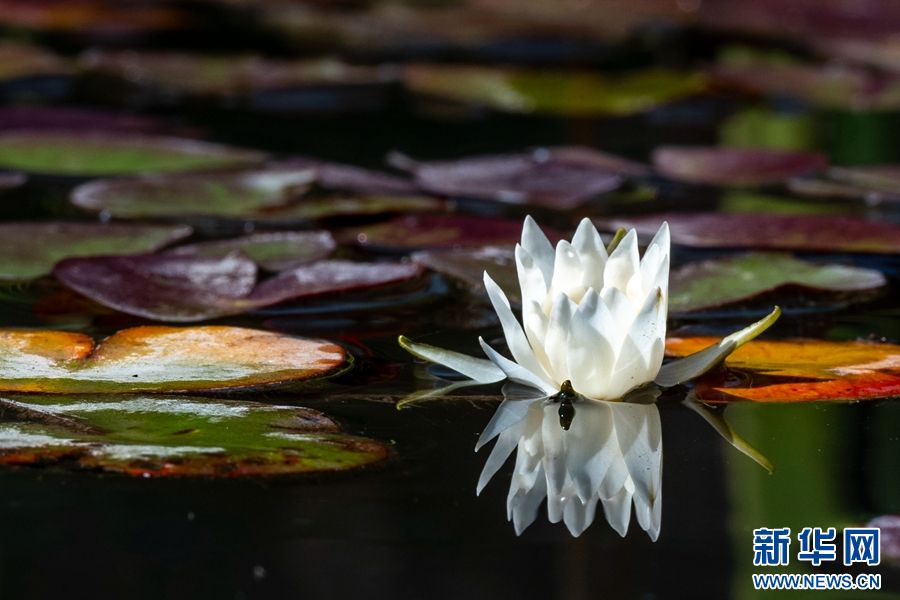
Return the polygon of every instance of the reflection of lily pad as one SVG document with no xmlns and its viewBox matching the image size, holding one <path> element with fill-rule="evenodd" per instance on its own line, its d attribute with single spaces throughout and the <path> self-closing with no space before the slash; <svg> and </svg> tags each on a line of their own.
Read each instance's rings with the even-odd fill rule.
<svg viewBox="0 0 900 600">
<path fill-rule="evenodd" d="M 636 228 L 640 234 L 649 236 L 655 233 L 662 221 L 669 221 L 673 243 L 694 247 L 784 249 L 811 251 L 832 251 L 874 253 L 900 253 L 900 225 L 882 221 L 873 221 L 841 216 L 776 215 L 698 213 L 671 213 L 597 220 L 598 228 L 615 231 L 618 227 Z"/>
<path fill-rule="evenodd" d="M 707 88 L 704 75 L 679 73 L 659 70 L 638 72 L 625 75 L 608 76 L 586 71 L 544 71 L 509 68 L 473 66 L 414 65 L 404 69 L 404 82 L 411 91 L 418 94 L 471 105 L 488 107 L 502 112 L 548 114 L 572 116 L 601 115 L 627 115 L 647 111 L 668 103 L 701 93 Z"/>
<path fill-rule="evenodd" d="M 125 257 L 116 256 L 66 260 L 58 264 L 53 274 L 65 285 L 100 304 L 126 313 L 156 320 L 185 322 L 202 320 L 243 313 L 290 300 L 369 288 L 408 280 L 421 274 L 421 266 L 407 263 L 358 263 L 346 261 L 320 261 L 285 271 L 256 285 L 257 270 L 254 261 L 239 254 L 229 254 L 222 257 L 184 256 L 176 254 Z"/>
<path fill-rule="evenodd" d="M 214 174 L 180 174 L 101 180 L 86 183 L 74 189 L 71 199 L 73 204 L 87 210 L 104 213 L 117 218 L 139 218 L 195 216 L 241 217 L 251 215 L 256 211 L 284 206 L 304 193 L 315 180 L 315 171 L 308 169 L 263 169 Z"/>
<path fill-rule="evenodd" d="M 64 258 L 107 254 L 113 253 L 125 255 L 152 251 L 173 242 L 191 235 L 192 229 L 186 226 L 163 226 L 49 222 L 45 223 L 10 223 L 0 224 L 0 280 L 27 280 L 49 274 L 55 264 Z"/>
<path fill-rule="evenodd" d="M 0 330 L 0 390 L 62 394 L 76 393 L 189 392 L 242 388 L 299 381 L 329 374 L 345 364 L 346 354 L 340 346 L 329 342 L 291 337 L 265 331 L 234 327 L 211 326 L 184 328 L 160 327 L 138 327 L 120 331 L 95 346 L 93 339 L 84 334 L 56 331 Z"/>
<path fill-rule="evenodd" d="M 370 225 L 347 231 L 345 235 L 361 245 L 389 249 L 444 248 L 481 246 L 492 244 L 515 243 L 521 237 L 521 224 L 518 220 L 460 215 L 415 215 L 396 218 L 387 222 Z"/>
<path fill-rule="evenodd" d="M 664 176 L 681 181 L 714 185 L 737 186 L 749 186 L 781 183 L 792 177 L 821 169 L 828 165 L 826 157 L 817 153 L 757 148 L 705 147 L 673 147 L 659 147 L 653 154 L 654 167 Z"/>
<path fill-rule="evenodd" d="M 671 311 L 692 311 L 715 307 L 740 301 L 787 286 L 797 286 L 817 291 L 852 292 L 874 289 L 886 285 L 886 280 L 880 272 L 863 268 L 832 264 L 821 265 L 800 260 L 784 254 L 768 253 L 755 253 L 689 264 L 671 273 L 669 305 Z"/>
<path fill-rule="evenodd" d="M 260 162 L 264 157 L 262 153 L 188 139 L 146 136 L 32 131 L 23 130 L 0 135 L 0 167 L 32 172 L 76 176 L 88 176 L 108 174 L 129 174 L 209 169 L 233 167 Z"/>
<path fill-rule="evenodd" d="M 497 284 L 505 291 L 510 301 L 517 303 L 521 301 L 519 297 L 519 281 L 516 269 L 514 252 L 512 246 L 488 246 L 479 248 L 415 252 L 411 257 L 414 261 L 432 270 L 461 281 L 475 289 L 483 290 L 483 274 L 486 270 Z"/>
<path fill-rule="evenodd" d="M 261 267 L 270 271 L 282 271 L 297 267 L 326 257 L 334 251 L 336 244 L 330 233 L 326 231 L 301 231 L 297 232 L 278 232 L 253 234 L 234 239 L 204 242 L 180 246 L 169 252 L 175 255 L 220 258 L 235 252 L 241 252 Z"/>
<path fill-rule="evenodd" d="M 727 358 L 725 366 L 750 374 L 747 378 L 730 377 L 727 382 L 712 377 L 699 381 L 696 390 L 700 400 L 710 402 L 722 402 L 739 399 L 767 402 L 790 402 L 832 400 L 862 400 L 900 396 L 900 346 L 889 344 L 798 339 L 799 340 L 753 341 L 743 346 Z M 672 356 L 686 356 L 718 342 L 718 338 L 697 337 L 693 338 L 668 338 L 667 353 Z"/>
<path fill-rule="evenodd" d="M 389 453 L 385 446 L 372 440 L 341 434 L 337 425 L 321 412 L 306 408 L 200 398 L 129 396 L 76 396 L 63 399 L 57 396 L 0 397 L 0 411 L 17 419 L 0 424 L 0 464 L 22 465 L 60 462 L 66 465 L 146 476 L 207 476 L 228 477 L 290 474 L 350 469 L 379 461 Z"/>
</svg>

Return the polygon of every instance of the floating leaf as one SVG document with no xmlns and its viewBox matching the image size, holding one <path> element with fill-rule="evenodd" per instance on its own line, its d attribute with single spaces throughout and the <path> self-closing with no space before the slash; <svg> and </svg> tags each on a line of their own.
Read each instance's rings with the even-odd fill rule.
<svg viewBox="0 0 900 600">
<path fill-rule="evenodd" d="M 786 254 L 768 253 L 752 253 L 687 264 L 672 273 L 670 283 L 669 309 L 673 312 L 683 312 L 707 309 L 745 300 L 787 286 L 795 286 L 820 291 L 843 292 L 855 292 L 875 289 L 886 285 L 886 278 L 877 270 L 833 264 L 822 265 L 800 260 Z"/>
<path fill-rule="evenodd" d="M 681 181 L 713 185 L 736 186 L 751 186 L 783 183 L 791 177 L 822 169 L 827 166 L 827 157 L 816 153 L 758 148 L 704 147 L 672 147 L 657 148 L 653 154 L 654 167 L 664 176 Z"/>
<path fill-rule="evenodd" d="M 640 172 L 644 166 L 586 149 L 572 148 L 568 149 L 541 149 L 528 154 L 482 156 L 450 161 L 412 164 L 418 185 L 427 191 L 450 196 L 492 200 L 505 203 L 541 206 L 567 210 L 582 205 L 599 195 L 619 187 L 622 182 L 621 172 Z"/>
<path fill-rule="evenodd" d="M 476 66 L 429 65 L 420 64 L 406 67 L 403 73 L 404 83 L 414 93 L 461 103 L 488 107 L 498 111 L 528 114 L 548 114 L 572 116 L 611 115 L 628 115 L 648 111 L 668 103 L 702 93 L 707 87 L 706 76 L 661 70 L 643 71 L 625 75 L 607 76 L 587 71 L 543 71 L 512 68 Z"/>
<path fill-rule="evenodd" d="M 149 116 L 92 109 L 57 106 L 8 106 L 0 108 L 0 130 L 26 130 L 61 131 L 72 132 L 79 131 L 87 133 L 101 131 L 105 133 L 119 132 L 138 133 L 156 133 L 170 128 L 165 121 Z"/>
<path fill-rule="evenodd" d="M 347 361 L 346 353 L 340 346 L 326 341 L 297 338 L 264 331 L 237 327 L 215 326 L 180 328 L 148 326 L 121 330 L 95 346 L 93 338 L 83 334 L 57 331 L 0 330 L 0 390 L 7 391 L 64 394 L 84 393 L 189 392 L 246 388 L 305 380 L 333 373 Z"/>
<path fill-rule="evenodd" d="M 865 191 L 876 193 L 879 199 L 896 200 L 900 199 L 900 165 L 879 165 L 877 166 L 851 167 L 832 167 L 827 173 L 830 178 L 842 183 L 860 188 Z"/>
<path fill-rule="evenodd" d="M 7 81 L 17 79 L 34 77 L 66 75 L 71 72 L 71 65 L 64 59 L 50 52 L 39 47 L 27 44 L 8 41 L 2 41 L 0 45 L 0 80 Z"/>
<path fill-rule="evenodd" d="M 170 251 L 169 254 L 185 256 L 223 258 L 235 252 L 241 252 L 261 267 L 270 271 L 282 271 L 298 267 L 326 257 L 336 249 L 336 243 L 328 231 L 302 231 L 300 232 L 278 232 L 253 234 L 234 239 L 205 242 L 180 246 Z"/>
<path fill-rule="evenodd" d="M 15 465 L 43 464 L 58 462 L 63 465 L 143 476 L 201 476 L 230 477 L 279 475 L 351 469 L 376 462 L 388 456 L 388 448 L 376 441 L 340 433 L 338 426 L 324 414 L 308 408 L 205 398 L 134 396 L 28 396 L 0 398 L 0 412 L 11 413 L 17 420 L 0 423 L 0 464 Z"/>
<path fill-rule="evenodd" d="M 262 153 L 188 139 L 166 137 L 60 132 L 28 131 L 22 130 L 0 135 L 0 167 L 32 172 L 74 176 L 92 176 L 108 174 L 130 174 L 223 168 L 240 166 L 260 162 L 264 157 Z"/>
<path fill-rule="evenodd" d="M 386 285 L 414 278 L 421 273 L 421 267 L 414 264 L 390 263 L 357 263 L 346 261 L 321 261 L 287 271 L 256 285 L 257 270 L 254 261 L 239 254 L 229 254 L 223 257 L 183 256 L 176 254 L 161 254 L 126 257 L 113 256 L 66 260 L 57 265 L 54 274 L 63 284 L 102 305 L 130 314 L 156 320 L 185 322 L 203 320 L 242 313 L 290 300 Z"/>
<path fill-rule="evenodd" d="M 413 215 L 397 218 L 393 220 L 346 231 L 345 236 L 355 240 L 361 245 L 388 249 L 445 248 L 482 246 L 493 244 L 515 243 L 521 235 L 521 224 L 518 220 L 460 215 Z M 549 236 L 559 238 L 554 232 L 547 232 Z"/>
<path fill-rule="evenodd" d="M 598 226 L 609 231 L 614 231 L 619 228 L 636 228 L 641 235 L 653 235 L 664 220 L 669 222 L 673 243 L 696 247 L 729 248 L 789 249 L 805 251 L 833 251 L 871 253 L 900 253 L 900 225 L 882 221 L 872 221 L 840 216 L 728 214 L 706 213 L 671 213 L 597 220 Z"/>
<path fill-rule="evenodd" d="M 73 190 L 71 200 L 77 207 L 96 212 L 102 212 L 116 218 L 180 217 L 188 216 L 240 217 L 252 215 L 261 210 L 285 206 L 306 192 L 316 179 L 316 172 L 310 168 L 285 169 L 274 168 L 212 174 L 179 174 L 98 180 L 80 185 Z"/>
<path fill-rule="evenodd" d="M 54 222 L 38 223 L 0 223 L 0 280 L 28 280 L 49 274 L 56 263 L 65 258 L 109 254 L 113 253 L 123 255 L 149 252 L 191 235 L 192 229 L 186 226 L 164 226 Z"/>
<path fill-rule="evenodd" d="M 352 217 L 397 214 L 441 212 L 447 209 L 447 203 L 438 199 L 422 196 L 356 196 L 330 195 L 320 196 L 315 195 L 305 197 L 290 205 L 254 214 L 251 219 L 255 222 L 276 224 L 282 226 L 293 223 L 302 223 L 348 216 Z"/>
<path fill-rule="evenodd" d="M 509 300 L 515 303 L 520 303 L 519 292 L 519 283 L 513 247 L 509 246 L 487 246 L 480 248 L 417 252 L 412 255 L 412 260 L 430 269 L 463 282 L 474 289 L 483 290 L 483 274 L 486 270 L 498 285 L 505 291 Z"/>
<path fill-rule="evenodd" d="M 294 158 L 272 164 L 273 168 L 292 169 L 313 169 L 316 174 L 316 185 L 327 190 L 350 192 L 355 192 L 366 195 L 382 196 L 406 196 L 416 194 L 419 190 L 411 180 L 382 172 L 344 164 L 327 162 L 308 158 Z"/>
<path fill-rule="evenodd" d="M 746 344 L 729 356 L 725 363 L 727 367 L 747 373 L 747 378 L 731 378 L 727 381 L 699 381 L 696 391 L 699 399 L 705 402 L 723 402 L 736 399 L 742 399 L 763 402 L 785 402 L 876 399 L 900 395 L 900 345 L 856 341 L 846 342 L 805 339 L 796 340 L 754 341 Z M 718 342 L 718 338 L 695 337 L 691 338 L 669 338 L 666 345 L 667 355 L 680 357 L 691 354 Z"/>
</svg>

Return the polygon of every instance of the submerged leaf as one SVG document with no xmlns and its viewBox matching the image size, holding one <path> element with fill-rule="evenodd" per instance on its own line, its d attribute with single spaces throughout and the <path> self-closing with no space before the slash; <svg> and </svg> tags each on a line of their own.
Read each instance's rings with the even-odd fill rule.
<svg viewBox="0 0 900 600">
<path fill-rule="evenodd" d="M 674 312 L 684 312 L 707 309 L 745 300 L 787 286 L 795 286 L 818 291 L 849 292 L 875 289 L 886 285 L 886 279 L 879 271 L 835 264 L 822 265 L 797 259 L 787 254 L 769 253 L 752 253 L 688 264 L 672 273 L 670 281 L 669 309 Z"/>
<path fill-rule="evenodd" d="M 729 356 L 725 364 L 732 369 L 749 373 L 749 381 L 704 382 L 695 389 L 699 400 L 706 402 L 724 402 L 741 399 L 763 402 L 790 402 L 836 400 L 864 400 L 900 396 L 900 346 L 890 344 L 863 342 L 843 342 L 805 339 L 787 340 L 755 341 L 747 344 Z M 674 356 L 686 356 L 718 342 L 717 338 L 698 337 L 694 338 L 671 338 L 667 340 L 667 354 Z"/>
<path fill-rule="evenodd" d="M 207 398 L 131 396 L 77 396 L 36 396 L 0 398 L 0 412 L 10 409 L 27 412 L 32 417 L 0 424 L 0 464 L 14 465 L 45 464 L 59 461 L 63 465 L 145 476 L 201 476 L 230 477 L 280 475 L 349 469 L 376 462 L 388 456 L 388 448 L 376 441 L 340 433 L 338 426 L 325 415 L 313 409 Z"/>
<path fill-rule="evenodd" d="M 243 388 L 300 381 L 333 373 L 347 361 L 347 355 L 341 347 L 330 342 L 292 337 L 264 331 L 237 327 L 215 326 L 180 328 L 147 326 L 121 330 L 95 346 L 93 339 L 84 334 L 53 331 L 1 330 L 0 335 L 0 391 L 55 393 L 196 392 L 214 390 Z"/>
<path fill-rule="evenodd" d="M 164 226 L 54 222 L 38 223 L 22 223 L 0 223 L 0 280 L 29 280 L 49 274 L 56 263 L 64 258 L 110 254 L 126 255 L 152 251 L 191 235 L 192 228 L 180 225 Z"/>
<path fill-rule="evenodd" d="M 884 221 L 873 221 L 841 216 L 726 214 L 716 213 L 669 213 L 597 220 L 598 226 L 611 232 L 619 227 L 636 228 L 641 235 L 653 235 L 663 221 L 669 222 L 673 243 L 696 247 L 726 248 L 788 249 L 806 251 L 831 251 L 900 254 L 900 225 Z"/>
<path fill-rule="evenodd" d="M 822 169 L 827 166 L 827 157 L 817 153 L 759 148 L 705 147 L 671 147 L 657 148 L 653 154 L 654 167 L 664 176 L 681 181 L 714 185 L 735 186 L 752 186 L 782 183 L 793 177 Z"/>
</svg>

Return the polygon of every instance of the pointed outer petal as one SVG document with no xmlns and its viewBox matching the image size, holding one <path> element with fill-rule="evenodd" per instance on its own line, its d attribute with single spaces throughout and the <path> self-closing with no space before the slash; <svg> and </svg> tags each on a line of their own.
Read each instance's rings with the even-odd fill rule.
<svg viewBox="0 0 900 600">
<path fill-rule="evenodd" d="M 545 397 L 542 394 L 540 397 L 529 400 L 505 400 L 500 404 L 489 422 L 481 434 L 475 447 L 476 452 L 480 450 L 485 444 L 504 431 L 522 422 L 527 416 L 529 411 L 536 400 L 541 400 Z"/>
<path fill-rule="evenodd" d="M 524 426 L 523 422 L 502 431 L 498 439 L 486 461 L 478 481 L 476 489 L 476 496 L 480 494 L 492 478 L 507 460 L 519 442 Z"/>
<path fill-rule="evenodd" d="M 614 287 L 606 287 L 600 293 L 600 299 L 607 309 L 607 311 L 598 310 L 598 314 L 603 315 L 605 329 L 601 329 L 617 356 L 618 355 L 631 327 L 632 322 L 636 314 L 636 309 L 621 290 Z"/>
<path fill-rule="evenodd" d="M 653 542 L 657 541 L 661 530 L 662 491 L 662 487 L 660 486 L 651 514 L 650 527 L 645 529 Z M 661 468 L 660 470 L 660 478 L 661 476 Z"/>
<path fill-rule="evenodd" d="M 546 236 L 531 216 L 527 215 L 524 221 L 521 241 L 521 245 L 531 256 L 543 275 L 545 286 L 549 287 L 552 278 L 555 253 L 552 245 Z"/>
<path fill-rule="evenodd" d="M 623 538 L 626 536 L 631 515 L 632 493 L 625 489 L 623 489 L 613 497 L 608 499 L 601 499 L 605 516 L 611 527 Z"/>
<path fill-rule="evenodd" d="M 738 348 L 761 334 L 777 321 L 781 314 L 781 310 L 777 305 L 769 315 L 745 328 L 722 339 L 718 343 L 684 358 L 666 364 L 661 367 L 654 381 L 659 385 L 665 387 L 671 387 L 702 375 L 720 364 L 733 352 Z"/>
<path fill-rule="evenodd" d="M 536 520 L 540 505 L 546 496 L 546 480 L 544 476 L 542 468 L 539 467 L 536 477 L 534 486 L 521 496 L 515 499 L 511 509 L 511 516 L 516 534 L 519 535 Z"/>
<path fill-rule="evenodd" d="M 593 288 L 597 290 L 602 289 L 604 271 L 608 257 L 606 249 L 601 237 L 593 223 L 585 217 L 580 223 L 572 239 L 571 245 L 577 254 L 582 266 L 581 284 L 584 289 Z"/>
<path fill-rule="evenodd" d="M 520 438 L 516 460 L 507 500 L 507 518 L 513 521 L 517 536 L 537 517 L 537 509 L 546 495 L 546 482 L 541 459 L 543 452 L 541 433 L 541 423 L 543 416 L 542 407 L 538 406 L 529 415 Z"/>
<path fill-rule="evenodd" d="M 558 414 L 558 406 L 550 403 L 542 407 L 544 412 L 541 432 L 544 450 L 543 459 L 543 466 L 547 480 L 548 512 L 551 522 L 559 522 L 562 518 L 562 512 L 564 499 L 563 492 L 567 473 L 564 437 L 566 433 L 559 424 Z"/>
<path fill-rule="evenodd" d="M 566 436 L 566 450 L 567 470 L 577 495 L 584 504 L 598 495 L 598 488 L 608 469 L 608 462 L 601 457 L 594 461 L 590 460 L 597 456 L 610 441 L 613 424 L 609 409 L 598 402 L 586 401 L 576 404 L 576 415 Z M 613 438 L 614 449 L 618 452 L 618 447 Z"/>
<path fill-rule="evenodd" d="M 669 268 L 671 249 L 671 238 L 668 223 L 664 221 L 648 246 L 640 265 L 642 281 L 645 289 L 661 288 L 667 300 L 668 294 Z"/>
<path fill-rule="evenodd" d="M 570 379 L 568 360 L 568 338 L 571 327 L 572 314 L 577 310 L 577 305 L 564 294 L 560 293 L 554 300 L 553 308 L 550 317 L 544 342 L 544 351 L 552 369 L 551 376 L 556 387 L 566 380 Z"/>
<path fill-rule="evenodd" d="M 611 370 L 605 392 L 607 396 L 596 399 L 620 399 L 632 389 L 652 381 L 659 368 L 659 364 L 650 364 L 654 360 L 659 360 L 661 365 L 660 338 L 657 331 L 661 309 L 660 294 L 649 299 L 633 323 L 616 359 L 615 365 Z"/>
<path fill-rule="evenodd" d="M 596 442 L 593 441 L 595 452 L 588 461 L 583 473 L 588 477 L 591 493 L 595 493 L 603 500 L 607 500 L 615 496 L 622 490 L 629 478 L 627 470 L 618 442 L 613 415 L 611 411 L 612 403 L 599 401 L 591 403 L 592 410 L 596 407 L 591 426 L 595 428 Z"/>
<path fill-rule="evenodd" d="M 635 512 L 641 527 L 647 531 L 652 525 L 652 510 L 661 490 L 662 446 L 661 427 L 658 409 L 655 404 L 645 405 L 637 405 L 618 403 L 612 408 L 619 445 L 634 488 L 634 498 Z"/>
<path fill-rule="evenodd" d="M 437 388 L 431 389 L 418 390 L 409 394 L 397 402 L 396 407 L 399 410 L 409 408 L 416 404 L 435 400 L 439 400 L 455 391 L 469 387 L 484 385 L 483 383 L 472 380 L 455 381 L 454 383 Z"/>
<path fill-rule="evenodd" d="M 496 383 L 506 378 L 505 373 L 491 361 L 470 356 L 460 353 L 425 344 L 416 343 L 403 336 L 399 336 L 398 341 L 403 348 L 418 358 L 443 365 L 456 371 L 463 375 L 468 377 L 481 384 Z"/>
<path fill-rule="evenodd" d="M 555 299 L 561 292 L 576 302 L 580 300 L 586 289 L 581 284 L 582 275 L 584 271 L 583 266 L 576 252 L 568 241 L 562 240 L 557 244 L 551 285 L 546 300 Z"/>
<path fill-rule="evenodd" d="M 509 302 L 503 291 L 494 281 L 486 271 L 483 276 L 484 284 L 491 302 L 500 321 L 508 347 L 515 361 L 527 370 L 546 378 L 546 374 L 536 358 L 522 327 L 512 312 Z"/>
<path fill-rule="evenodd" d="M 771 474 L 774 472 L 774 465 L 769 459 L 737 433 L 727 421 L 721 411 L 713 409 L 696 400 L 693 391 L 687 397 L 683 402 L 684 405 L 701 416 L 704 420 L 712 426 L 721 437 L 735 448 L 765 469 Z"/>
<path fill-rule="evenodd" d="M 589 499 L 585 502 L 576 496 L 570 498 L 566 506 L 564 516 L 564 521 L 570 533 L 574 537 L 578 537 L 594 522 L 598 500 L 596 496 Z"/>
<path fill-rule="evenodd" d="M 640 381 L 633 387 L 652 381 L 660 369 L 664 355 L 665 347 L 666 321 L 665 302 L 663 291 L 657 287 L 655 294 L 651 292 L 641 310 L 635 319 L 629 332 L 629 337 L 639 350 L 644 364 L 644 370 L 639 377 Z"/>
<path fill-rule="evenodd" d="M 525 248 L 517 244 L 515 250 L 515 255 L 517 272 L 520 288 L 520 295 L 523 305 L 533 303 L 542 304 L 547 295 L 548 285 L 545 280 L 544 275 L 534 258 Z"/>
<path fill-rule="evenodd" d="M 556 387 L 543 379 L 538 375 L 528 370 L 516 363 L 506 358 L 498 353 L 480 337 L 478 338 L 483 350 L 493 363 L 502 370 L 511 381 L 536 388 L 548 396 L 558 391 Z"/>
<path fill-rule="evenodd" d="M 531 301 L 522 304 L 522 312 L 524 331 L 537 360 L 541 365 L 545 373 L 550 373 L 552 369 L 545 347 L 545 342 L 547 331 L 549 324 L 549 318 L 544 312 L 541 306 L 538 302 Z"/>
<path fill-rule="evenodd" d="M 604 288 L 612 286 L 623 292 L 627 291 L 628 284 L 634 275 L 640 272 L 640 261 L 636 231 L 632 229 L 625 236 L 609 257 L 604 270 Z"/>
<path fill-rule="evenodd" d="M 604 396 L 604 390 L 608 387 L 610 370 L 615 361 L 615 354 L 611 345 L 603 333 L 605 328 L 602 322 L 604 318 L 598 312 L 602 310 L 605 314 L 605 318 L 609 318 L 608 309 L 601 303 L 594 289 L 589 289 L 573 315 L 567 341 L 568 363 L 570 381 L 576 391 L 590 398 L 599 398 Z"/>
</svg>

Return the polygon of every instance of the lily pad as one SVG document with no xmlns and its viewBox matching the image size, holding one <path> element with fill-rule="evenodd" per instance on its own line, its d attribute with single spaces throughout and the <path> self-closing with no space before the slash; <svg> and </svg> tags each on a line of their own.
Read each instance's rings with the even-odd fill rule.
<svg viewBox="0 0 900 600">
<path fill-rule="evenodd" d="M 7 41 L 2 41 L 0 45 L 0 81 L 8 81 L 17 79 L 34 77 L 66 75 L 72 72 L 72 68 L 68 61 L 40 47 L 22 43 Z"/>
<path fill-rule="evenodd" d="M 875 253 L 900 254 L 900 225 L 882 221 L 872 221 L 842 216 L 728 214 L 706 213 L 670 213 L 598 220 L 598 227 L 613 231 L 621 227 L 637 229 L 639 234 L 650 236 L 654 234 L 663 221 L 669 222 L 673 243 L 694 247 L 727 248 L 785 249 L 805 251 Z"/>
<path fill-rule="evenodd" d="M 403 196 L 412 195 L 419 192 L 418 188 L 410 179 L 383 172 L 345 164 L 328 162 L 304 157 L 298 157 L 272 164 L 272 168 L 293 169 L 313 169 L 316 174 L 316 185 L 327 190 L 346 192 L 354 192 L 366 195 Z"/>
<path fill-rule="evenodd" d="M 0 223 L 0 280 L 29 280 L 49 274 L 56 263 L 65 258 L 98 255 L 114 253 L 123 255 L 149 252 L 191 235 L 192 228 L 180 225 L 166 226 L 54 222 L 38 223 Z"/>
<path fill-rule="evenodd" d="M 881 200 L 891 200 L 896 201 L 900 200 L 900 165 L 878 165 L 876 166 L 852 167 L 832 167 L 827 174 L 831 179 L 846 185 L 859 188 L 870 197 L 874 196 Z"/>
<path fill-rule="evenodd" d="M 797 259 L 787 254 L 771 253 L 751 253 L 714 260 L 691 263 L 673 272 L 670 281 L 669 309 L 675 312 L 686 312 L 707 309 L 746 300 L 767 292 L 771 292 L 787 286 L 799 287 L 816 291 L 845 292 L 856 292 L 875 289 L 886 285 L 886 279 L 879 271 L 835 264 L 818 264 Z"/>
<path fill-rule="evenodd" d="M 0 130 L 31 130 L 80 132 L 98 132 L 111 133 L 116 132 L 149 134 L 171 129 L 164 120 L 148 116 L 102 110 L 57 106 L 7 106 L 0 108 Z"/>
<path fill-rule="evenodd" d="M 587 71 L 545 71 L 498 67 L 442 65 L 421 65 L 406 66 L 403 73 L 404 83 L 413 93 L 469 105 L 487 107 L 501 112 L 574 116 L 611 115 L 629 115 L 648 111 L 663 105 L 705 92 L 707 85 L 706 76 L 696 73 L 678 73 L 673 71 L 653 70 L 614 76 L 607 76 Z"/>
<path fill-rule="evenodd" d="M 463 215 L 412 215 L 397 218 L 387 222 L 365 226 L 352 230 L 346 230 L 343 235 L 363 246 L 397 250 L 483 246 L 491 244 L 515 244 L 521 236 L 521 222 L 517 220 Z M 555 232 L 545 231 L 549 237 L 560 238 Z"/>
<path fill-rule="evenodd" d="M 140 476 L 189 476 L 232 477 L 282 475 L 351 469 L 380 461 L 390 453 L 386 446 L 373 440 L 340 433 L 338 425 L 322 413 L 308 408 L 205 398 L 134 396 L 72 396 L 62 399 L 58 396 L 0 397 L 0 412 L 11 415 L 16 420 L 0 423 L 0 465 L 45 465 L 57 462 L 68 467 L 102 470 Z"/>
<path fill-rule="evenodd" d="M 672 179 L 693 183 L 729 186 L 753 186 L 783 183 L 792 177 L 823 169 L 827 166 L 827 157 L 817 153 L 757 148 L 707 147 L 660 147 L 653 152 L 654 167 L 663 175 Z"/>
<path fill-rule="evenodd" d="M 368 288 L 404 281 L 418 276 L 421 272 L 419 265 L 398 263 L 357 263 L 346 261 L 321 261 L 286 271 L 257 285 L 255 262 L 239 254 L 229 254 L 223 257 L 182 256 L 177 254 L 162 254 L 125 257 L 113 256 L 66 260 L 57 265 L 54 274 L 63 284 L 100 304 L 126 313 L 151 319 L 182 322 L 198 321 L 247 312 L 286 301 Z"/>
<path fill-rule="evenodd" d="M 269 223 L 281 226 L 294 223 L 298 224 L 342 217 L 356 217 L 397 214 L 443 212 L 448 208 L 447 203 L 439 199 L 423 196 L 310 195 L 290 205 L 261 212 L 252 215 L 252 221 L 260 223 Z"/>
<path fill-rule="evenodd" d="M 340 346 L 326 341 L 297 338 L 265 331 L 237 327 L 215 326 L 181 328 L 147 326 L 121 330 L 97 344 L 85 334 L 57 331 L 0 330 L 0 391 L 33 392 L 60 394 L 203 392 L 213 390 L 239 389 L 300 381 L 331 374 L 347 362 L 347 354 Z"/>
<path fill-rule="evenodd" d="M 566 210 L 577 207 L 602 194 L 617 188 L 623 183 L 621 172 L 636 172 L 641 166 L 626 160 L 585 149 L 542 149 L 526 154 L 482 156 L 450 161 L 412 164 L 417 184 L 429 192 L 451 196 L 492 200 L 505 203 L 541 206 Z"/>
<path fill-rule="evenodd" d="M 316 172 L 310 168 L 285 169 L 275 168 L 212 174 L 175 174 L 99 180 L 83 184 L 72 190 L 71 201 L 75 206 L 94 212 L 100 212 L 116 218 L 159 218 L 209 216 L 216 217 L 243 217 L 261 210 L 285 206 L 306 192 L 316 179 Z"/>
<path fill-rule="evenodd" d="M 252 260 L 259 266 L 270 271 L 284 271 L 325 258 L 335 250 L 336 244 L 330 233 L 326 231 L 303 231 L 299 232 L 278 232 L 253 234 L 234 239 L 196 243 L 177 247 L 168 253 L 185 256 L 223 258 L 235 252 L 240 252 Z"/>
<path fill-rule="evenodd" d="M 746 373 L 746 378 L 732 377 L 725 381 L 713 379 L 701 380 L 695 390 L 700 400 L 707 402 L 724 402 L 740 399 L 764 402 L 791 402 L 837 400 L 869 400 L 900 395 L 900 345 L 857 341 L 844 342 L 807 339 L 752 341 L 741 347 L 726 359 L 725 366 Z M 694 353 L 718 342 L 718 338 L 693 337 L 689 338 L 668 338 L 666 345 L 667 355 L 679 357 Z"/>
<path fill-rule="evenodd" d="M 21 130 L 0 135 L 0 167 L 40 173 L 74 176 L 87 176 L 165 172 L 236 167 L 261 162 L 265 157 L 262 153 L 188 139 L 167 137 L 35 131 Z"/>
<path fill-rule="evenodd" d="M 520 304 L 518 275 L 516 268 L 513 246 L 487 246 L 478 248 L 416 252 L 411 256 L 412 260 L 436 272 L 461 281 L 474 289 L 484 290 L 483 274 L 486 270 L 495 282 L 506 292 L 509 301 Z"/>
</svg>

